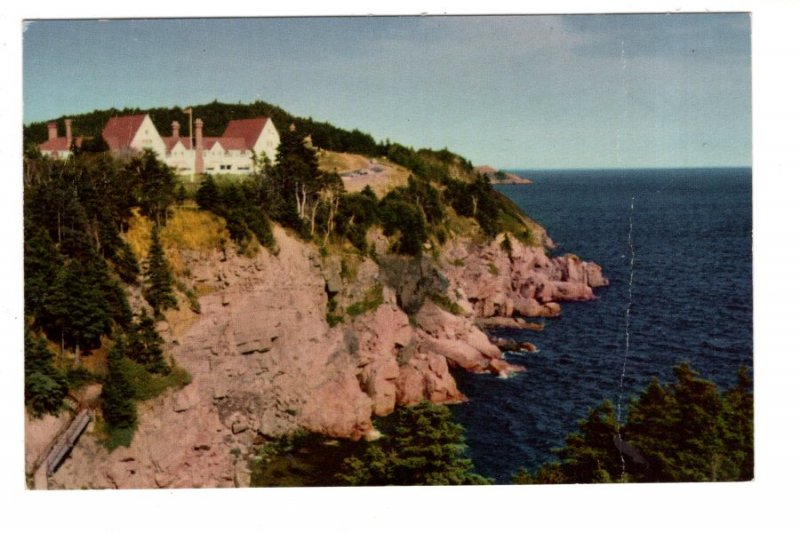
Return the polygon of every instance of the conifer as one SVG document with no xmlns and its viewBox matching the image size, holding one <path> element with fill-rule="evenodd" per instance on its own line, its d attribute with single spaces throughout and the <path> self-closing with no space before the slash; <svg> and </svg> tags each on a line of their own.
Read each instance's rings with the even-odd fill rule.
<svg viewBox="0 0 800 533">
<path fill-rule="evenodd" d="M 166 259 L 164 251 L 160 241 L 158 226 L 154 224 L 151 234 L 151 243 L 148 254 L 145 280 L 144 297 L 153 309 L 154 317 L 159 318 L 163 317 L 163 310 L 170 308 L 177 308 L 177 300 L 173 290 L 173 277 Z"/>
</svg>

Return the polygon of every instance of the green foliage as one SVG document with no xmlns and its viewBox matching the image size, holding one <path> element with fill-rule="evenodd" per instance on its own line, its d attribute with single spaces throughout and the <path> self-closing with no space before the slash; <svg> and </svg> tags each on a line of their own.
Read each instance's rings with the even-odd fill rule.
<svg viewBox="0 0 800 533">
<path fill-rule="evenodd" d="M 155 329 L 155 320 L 144 312 L 142 312 L 129 332 L 126 355 L 130 359 L 144 366 L 149 373 L 169 374 L 170 368 L 164 359 L 162 346 L 164 341 Z"/>
<path fill-rule="evenodd" d="M 176 285 L 179 291 L 181 291 L 187 298 L 189 302 L 190 309 L 195 313 L 199 314 L 201 311 L 201 306 L 197 292 L 193 289 L 188 287 L 187 285 L 180 281 L 178 281 Z"/>
<path fill-rule="evenodd" d="M 358 251 L 363 254 L 368 252 L 366 233 L 370 227 L 379 223 L 379 212 L 377 196 L 368 185 L 361 192 L 341 195 L 337 214 L 335 220 L 337 233 L 348 239 Z"/>
<path fill-rule="evenodd" d="M 130 321 L 130 311 L 123 293 L 108 277 L 105 265 L 99 258 L 91 257 L 84 261 L 70 259 L 58 270 L 44 299 L 43 305 L 38 314 L 36 322 L 44 328 L 52 338 L 61 340 L 69 347 L 88 349 L 98 347 L 101 335 L 109 333 L 113 318 L 124 324 Z"/>
<path fill-rule="evenodd" d="M 579 423 L 579 432 L 567 436 L 565 447 L 556 451 L 560 461 L 544 466 L 535 476 L 520 476 L 520 482 L 555 483 L 585 483 L 619 481 L 659 482 L 664 481 L 732 481 L 753 479 L 752 383 L 745 369 L 740 369 L 738 386 L 720 395 L 715 383 L 702 379 L 684 362 L 674 368 L 675 381 L 664 387 L 654 378 L 640 396 L 631 400 L 625 422 L 618 429 L 613 407 L 609 401 L 590 411 L 588 418 Z"/>
<path fill-rule="evenodd" d="M 474 473 L 471 461 L 463 456 L 466 448 L 462 427 L 452 421 L 448 407 L 422 402 L 416 405 L 402 408 L 396 413 L 396 419 L 391 432 L 379 441 L 370 443 L 362 454 L 346 459 L 344 471 L 338 476 L 342 481 L 352 485 L 458 485 L 487 484 L 488 480 Z"/>
<path fill-rule="evenodd" d="M 183 368 L 174 366 L 165 373 L 151 373 L 147 367 L 128 358 L 124 358 L 121 364 L 122 371 L 131 387 L 131 398 L 136 401 L 144 401 L 157 397 L 172 388 L 179 389 L 191 383 L 191 375 Z"/>
<path fill-rule="evenodd" d="M 486 234 L 493 237 L 501 230 L 498 221 L 501 210 L 498 198 L 499 194 L 491 186 L 486 176 L 480 176 L 470 183 L 453 180 L 447 181 L 447 196 L 450 200 L 452 206 L 459 215 L 474 218 Z"/>
<path fill-rule="evenodd" d="M 348 306 L 346 312 L 350 317 L 355 317 L 373 310 L 380 306 L 383 302 L 383 285 L 377 284 L 370 288 L 365 294 L 363 299 Z"/>
<path fill-rule="evenodd" d="M 264 176 L 255 176 L 240 182 L 231 182 L 220 185 L 209 175 L 205 175 L 196 196 L 198 206 L 223 218 L 231 238 L 240 246 L 240 251 L 244 251 L 253 236 L 260 244 L 272 250 L 276 247 L 268 213 L 272 198 L 270 187 Z"/>
<path fill-rule="evenodd" d="M 337 476 L 342 470 L 344 460 L 363 447 L 363 443 L 349 440 L 335 440 L 319 434 L 300 433 L 282 437 L 264 444 L 250 463 L 251 477 L 251 487 L 311 487 L 340 486 L 344 484 Z"/>
<path fill-rule="evenodd" d="M 344 316 L 339 312 L 338 308 L 338 304 L 335 297 L 330 293 L 326 307 L 326 321 L 331 329 L 344 321 Z"/>
<path fill-rule="evenodd" d="M 417 205 L 403 198 L 396 188 L 390 194 L 383 198 L 379 205 L 381 222 L 386 235 L 391 236 L 399 233 L 400 237 L 395 247 L 396 252 L 405 255 L 415 256 L 421 254 L 426 236 L 426 230 L 423 212 Z"/>
<path fill-rule="evenodd" d="M 135 178 L 136 182 L 140 184 L 139 195 L 139 202 L 145 215 L 156 221 L 156 225 L 161 226 L 166 222 L 167 209 L 176 202 L 176 194 L 177 178 L 173 170 L 168 167 L 165 163 L 161 162 L 153 151 L 148 149 L 143 152 L 141 156 L 131 160 L 125 168 L 126 172 Z"/>
<path fill-rule="evenodd" d="M 172 288 L 174 283 L 173 276 L 168 263 L 160 240 L 159 229 L 157 225 L 153 225 L 151 233 L 151 242 L 147 259 L 147 267 L 145 273 L 145 284 L 143 295 L 153 309 L 155 317 L 159 318 L 163 316 L 163 311 L 169 308 L 178 308 L 177 301 Z"/>
<path fill-rule="evenodd" d="M 120 236 L 126 230 L 133 209 L 138 208 L 163 222 L 168 205 L 172 202 L 173 176 L 150 154 L 146 153 L 125 163 L 109 155 L 81 149 L 70 159 L 60 161 L 26 156 L 24 185 L 25 273 L 25 313 L 34 326 L 63 348 L 74 348 L 77 352 L 98 347 L 101 337 L 109 334 L 114 325 L 126 328 L 132 318 L 126 295 L 119 281 L 131 284 L 138 283 L 139 266 L 131 248 Z"/>
<path fill-rule="evenodd" d="M 433 293 L 429 293 L 428 296 L 433 303 L 452 314 L 459 316 L 464 314 L 464 310 L 456 303 L 451 300 L 446 294 L 435 292 Z"/>
<path fill-rule="evenodd" d="M 35 337 L 27 326 L 25 332 L 25 403 L 37 417 L 47 413 L 56 414 L 63 405 L 63 400 L 67 393 L 67 379 L 63 372 L 57 369 L 53 363 L 54 355 L 48 348 L 44 339 L 40 337 Z"/>
<path fill-rule="evenodd" d="M 127 349 L 127 343 L 124 336 L 119 336 L 115 341 L 108 355 L 108 373 L 104 383 L 101 398 L 101 406 L 104 422 L 108 430 L 135 429 L 137 421 L 136 405 L 134 401 L 134 389 L 125 367 L 127 360 L 125 356 Z"/>
</svg>

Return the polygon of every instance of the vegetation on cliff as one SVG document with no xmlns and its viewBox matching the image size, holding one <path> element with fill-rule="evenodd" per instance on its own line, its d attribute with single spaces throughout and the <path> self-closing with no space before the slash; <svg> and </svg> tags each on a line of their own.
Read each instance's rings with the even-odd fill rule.
<svg viewBox="0 0 800 533">
<path fill-rule="evenodd" d="M 464 456 L 466 448 L 463 428 L 452 421 L 450 410 L 445 406 L 422 402 L 413 406 L 403 407 L 379 423 L 384 434 L 379 440 L 371 442 L 332 441 L 315 435 L 301 434 L 281 439 L 264 445 L 252 464 L 251 486 L 308 486 L 467 485 L 486 484 L 490 481 L 475 473 L 472 462 Z"/>
<path fill-rule="evenodd" d="M 348 458 L 339 479 L 350 485 L 473 485 L 486 484 L 490 481 L 475 473 L 472 462 L 464 456 L 466 445 L 462 427 L 452 421 L 448 407 L 424 401 L 415 405 L 404 407 L 398 410 L 388 433 L 384 438 L 368 444 L 365 451 L 359 455 Z"/>
<path fill-rule="evenodd" d="M 181 180 L 150 151 L 114 158 L 99 141 L 103 124 L 117 110 L 99 111 L 74 118 L 74 134 L 92 136 L 66 160 L 45 159 L 32 145 L 26 150 L 24 185 L 26 358 L 26 403 L 34 414 L 59 411 L 69 388 L 90 381 L 103 383 L 100 423 L 108 448 L 129 444 L 137 425 L 137 402 L 190 382 L 190 377 L 165 356 L 159 321 L 168 320 L 172 309 L 186 306 L 200 313 L 198 296 L 214 289 L 192 283 L 183 251 L 188 249 L 225 254 L 228 239 L 236 243 L 240 254 L 256 253 L 261 246 L 279 254 L 272 231 L 275 223 L 318 245 L 323 257 L 331 251 L 362 260 L 367 256 L 380 260 L 374 242 L 388 243 L 385 249 L 410 261 L 425 259 L 431 263 L 441 244 L 464 229 L 480 240 L 505 231 L 531 241 L 535 225 L 475 174 L 469 161 L 446 150 L 415 150 L 387 141 L 376 143 L 370 136 L 291 116 L 263 103 L 237 107 L 214 103 L 195 112 L 203 114 L 209 136 L 232 118 L 270 114 L 283 134 L 277 160 L 258 159 L 255 173 L 243 178 L 203 176 L 199 187 Z M 433 423 L 430 445 L 445 455 L 429 457 L 431 477 L 423 480 L 409 478 L 410 466 L 424 459 L 404 454 L 416 445 L 398 435 L 369 450 L 373 460 L 382 456 L 384 483 L 469 483 L 482 481 L 469 472 L 471 465 L 462 457 L 463 435 L 434 407 L 423 415 L 415 414 L 414 424 Z M 408 180 L 378 197 L 370 187 L 348 194 L 338 174 L 319 167 L 319 148 L 385 158 L 409 170 Z M 371 311 L 383 302 L 383 284 L 378 283 L 338 305 L 330 294 L 329 323 L 333 325 Z M 175 110 L 147 110 L 161 129 L 176 117 Z M 44 141 L 43 124 L 25 127 L 26 142 Z M 349 467 L 350 476 L 375 476 L 376 463 L 362 462 L 361 474 Z M 453 303 L 437 292 L 439 305 L 453 307 Z M 375 230 L 387 237 L 381 242 Z M 79 374 L 81 382 L 69 378 Z"/>
<path fill-rule="evenodd" d="M 608 400 L 590 411 L 586 419 L 579 422 L 577 432 L 567 436 L 565 447 L 555 450 L 559 460 L 543 466 L 534 475 L 522 469 L 516 476 L 515 483 L 671 482 L 684 481 L 745 481 L 753 479 L 753 404 L 752 381 L 746 368 L 739 369 L 737 386 L 721 393 L 713 382 L 702 379 L 685 363 L 674 367 L 675 381 L 663 386 L 654 378 L 640 396 L 631 400 L 624 423 L 618 423 L 614 406 Z"/>
</svg>

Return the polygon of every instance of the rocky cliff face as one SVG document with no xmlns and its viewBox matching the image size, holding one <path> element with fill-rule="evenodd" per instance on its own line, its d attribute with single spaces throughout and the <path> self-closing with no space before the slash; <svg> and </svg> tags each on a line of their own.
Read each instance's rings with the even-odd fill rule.
<svg viewBox="0 0 800 533">
<path fill-rule="evenodd" d="M 501 352 L 473 322 L 479 317 L 553 316 L 559 313 L 558 301 L 593 298 L 592 288 L 606 284 L 599 267 L 572 256 L 550 259 L 542 248 L 529 248 L 512 239 L 506 245 L 501 238 L 481 245 L 457 238 L 443 249 L 438 262 L 388 258 L 382 268 L 366 259 L 349 281 L 342 280 L 341 263 L 319 256 L 317 249 L 274 228 L 280 252 L 274 256 L 263 250 L 255 259 L 228 254 L 185 254 L 195 285 L 203 285 L 209 293 L 201 298 L 202 312 L 189 327 L 165 329 L 170 355 L 193 376 L 192 384 L 139 406 L 139 427 L 130 447 L 108 452 L 86 435 L 51 481 L 51 487 L 222 487 L 249 485 L 248 458 L 262 441 L 302 429 L 352 439 L 377 437 L 371 417 L 389 414 L 398 406 L 426 399 L 439 403 L 464 401 L 449 368 L 456 367 L 504 376 L 523 369 L 506 363 Z M 324 315 L 332 293 L 350 302 L 378 283 L 384 285 L 379 306 L 331 329 Z M 461 308 L 455 315 L 425 295 L 444 294 Z"/>
</svg>

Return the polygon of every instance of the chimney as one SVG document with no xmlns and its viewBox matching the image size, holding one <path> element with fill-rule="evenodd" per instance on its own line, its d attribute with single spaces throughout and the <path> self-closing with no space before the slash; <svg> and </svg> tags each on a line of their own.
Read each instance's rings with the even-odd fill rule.
<svg viewBox="0 0 800 533">
<path fill-rule="evenodd" d="M 47 124 L 48 130 L 48 140 L 51 140 L 57 138 L 58 134 L 57 129 L 57 123 L 53 122 L 51 122 Z"/>
<path fill-rule="evenodd" d="M 200 174 L 204 173 L 203 148 L 203 120 L 199 118 L 195 120 L 195 173 Z"/>
<path fill-rule="evenodd" d="M 178 138 L 179 136 L 180 123 L 178 121 L 174 121 L 171 123 L 172 129 L 172 137 L 174 138 Z"/>
<path fill-rule="evenodd" d="M 72 137 L 72 119 L 65 119 L 64 121 L 65 125 L 67 142 L 67 146 L 71 148 L 73 138 Z"/>
</svg>

